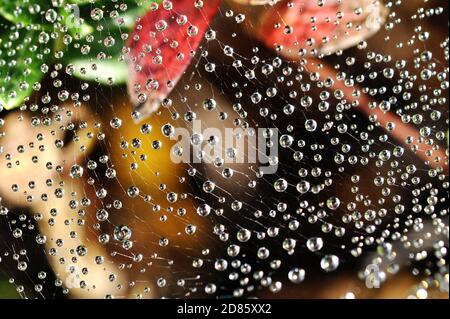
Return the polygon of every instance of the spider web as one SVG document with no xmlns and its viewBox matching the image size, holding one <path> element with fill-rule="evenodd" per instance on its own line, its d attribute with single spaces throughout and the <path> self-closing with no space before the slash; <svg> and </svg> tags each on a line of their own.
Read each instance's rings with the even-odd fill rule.
<svg viewBox="0 0 450 319">
<path fill-rule="evenodd" d="M 63 87 L 71 96 L 68 102 L 52 109 L 40 95 L 33 96 L 28 105 L 37 104 L 36 111 L 30 107 L 2 115 L 4 128 L 1 178 L 11 195 L 2 194 L 2 239 L 0 267 L 23 298 L 56 298 L 66 294 L 80 298 L 93 296 L 121 298 L 190 297 L 256 297 L 311 296 L 309 290 L 322 282 L 330 283 L 349 277 L 350 286 L 341 297 L 366 296 L 374 286 L 385 284 L 399 276 L 414 277 L 415 286 L 406 288 L 405 295 L 420 297 L 434 289 L 448 292 L 448 265 L 446 259 L 448 244 L 448 101 L 448 8 L 437 1 L 384 2 L 390 11 L 381 29 L 363 45 L 316 56 L 297 54 L 306 43 L 299 42 L 292 48 L 270 49 L 253 37 L 257 30 L 247 12 L 244 21 L 239 10 L 224 4 L 208 29 L 216 31 L 216 37 L 202 42 L 192 62 L 160 109 L 148 117 L 137 121 L 125 87 L 81 80 L 66 74 L 58 74 Z M 225 136 L 225 128 L 266 129 L 277 132 L 276 174 L 262 174 L 260 163 L 230 163 L 225 160 L 231 151 L 223 146 L 222 161 L 204 156 L 202 163 L 173 163 L 170 156 L 175 142 L 164 135 L 162 128 L 185 128 L 193 140 L 198 136 L 193 124 L 195 119 L 201 121 L 202 128 L 216 128 Z M 21 144 L 10 138 L 8 121 L 32 126 L 29 140 Z M 31 187 L 29 178 L 21 173 L 33 158 L 36 151 L 43 175 Z M 419 140 L 405 141 L 404 127 L 414 128 L 420 135 Z M 57 95 L 62 89 L 52 88 L 53 78 L 43 80 Z M 359 90 L 359 96 L 347 96 L 344 89 Z M 213 110 L 205 109 L 204 102 L 215 101 Z M 51 165 L 44 161 L 41 154 L 48 154 Z M 246 155 L 247 148 L 231 150 Z M 202 135 L 204 146 L 211 137 Z M 258 10 L 271 10 L 272 6 L 266 5 Z"/>
</svg>

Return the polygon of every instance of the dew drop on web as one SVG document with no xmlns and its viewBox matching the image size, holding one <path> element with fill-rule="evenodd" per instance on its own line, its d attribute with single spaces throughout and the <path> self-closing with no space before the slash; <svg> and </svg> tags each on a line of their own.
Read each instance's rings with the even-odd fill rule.
<svg viewBox="0 0 450 319">
<path fill-rule="evenodd" d="M 235 0 L 217 10 L 218 1 L 92 1 L 76 4 L 29 0 L 22 9 L 7 5 L 0 12 L 0 238 L 4 245 L 0 249 L 1 291 L 4 285 L 21 298 L 49 298 L 65 295 L 75 298 L 243 297 L 320 296 L 335 298 L 380 297 L 373 284 L 395 283 L 404 298 L 433 298 L 448 293 L 448 51 L 447 8 L 435 1 L 311 1 Z M 343 293 L 322 282 L 335 282 L 350 278 Z"/>
</svg>

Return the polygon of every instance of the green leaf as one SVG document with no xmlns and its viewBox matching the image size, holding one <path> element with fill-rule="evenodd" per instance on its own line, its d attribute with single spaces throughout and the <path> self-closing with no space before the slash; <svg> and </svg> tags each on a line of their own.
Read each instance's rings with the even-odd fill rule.
<svg viewBox="0 0 450 319">
<path fill-rule="evenodd" d="M 92 61 L 88 59 L 80 59 L 69 62 L 74 66 L 76 70 L 74 75 L 79 78 L 88 81 L 95 81 L 101 84 L 110 84 L 109 81 L 110 78 L 114 79 L 114 85 L 120 85 L 126 83 L 128 75 L 128 68 L 125 62 L 114 59 L 99 61 Z"/>
<path fill-rule="evenodd" d="M 114 3 L 109 2 L 104 6 L 101 5 L 102 1 L 88 6 L 80 6 L 80 16 L 83 21 L 83 25 L 90 26 L 92 30 L 87 34 L 85 34 L 83 39 L 76 42 L 76 46 L 66 50 L 64 61 L 68 64 L 72 64 L 77 71 L 73 74 L 80 79 L 91 81 L 96 81 L 102 84 L 108 84 L 110 77 L 114 78 L 114 84 L 122 84 L 126 82 L 128 71 L 126 63 L 121 59 L 122 49 L 126 40 L 122 40 L 122 36 L 128 34 L 133 26 L 137 17 L 145 14 L 148 10 L 151 2 L 145 2 L 139 6 L 140 1 L 131 0 L 125 1 L 122 0 L 121 3 L 128 3 L 127 10 L 116 10 L 119 15 L 112 18 L 109 14 L 114 7 Z M 93 21 L 90 16 L 90 11 L 94 8 L 102 8 L 104 16 L 100 21 Z M 115 43 L 110 46 L 105 45 L 105 40 L 108 36 L 114 39 Z M 82 48 L 89 47 L 89 53 L 83 52 Z M 119 25 L 118 20 L 122 18 L 124 22 Z M 73 28 L 73 31 L 80 33 L 79 29 Z M 84 72 L 79 72 L 82 67 Z"/>
<path fill-rule="evenodd" d="M 44 74 L 47 64 L 51 57 L 52 40 L 49 35 L 35 27 L 20 27 L 0 22 L 0 111 L 3 107 L 8 110 L 20 106 L 24 101 L 33 91 L 33 86 L 41 80 Z"/>
<path fill-rule="evenodd" d="M 15 290 L 13 285 L 11 284 L 2 276 L 1 278 L 0 276 L 0 299 L 18 299 L 21 297 L 20 296 L 16 290 Z"/>
<path fill-rule="evenodd" d="M 45 16 L 46 11 L 52 8 L 50 0 L 8 0 L 1 3 L 0 8 L 0 15 L 11 22 L 16 24 L 18 23 L 22 23 L 26 25 L 35 24 L 41 25 L 46 23 Z"/>
<path fill-rule="evenodd" d="M 11 109 L 19 106 L 33 93 L 33 86 L 38 85 L 48 67 L 47 63 L 51 62 L 54 50 L 60 50 L 64 52 L 64 64 L 73 64 L 77 70 L 84 68 L 87 72 L 75 72 L 75 76 L 88 80 L 93 80 L 106 84 L 111 76 L 117 84 L 126 82 L 127 70 L 125 62 L 121 59 L 122 49 L 126 40 L 120 37 L 129 33 L 134 24 L 135 18 L 144 15 L 153 1 L 137 0 L 69 0 L 65 3 L 77 5 L 76 14 L 80 18 L 81 24 L 73 24 L 74 11 L 70 6 L 53 7 L 51 0 L 7 0 L 0 7 L 0 109 Z M 57 38 L 56 42 L 49 36 L 51 29 L 59 33 L 60 24 L 66 25 L 72 35 L 76 34 L 82 38 L 67 45 L 62 43 L 62 34 Z M 101 8 L 104 12 L 104 16 L 98 22 L 91 17 L 91 11 L 95 8 Z M 56 25 L 47 16 L 50 9 L 55 15 Z M 114 44 L 106 45 L 108 39 L 115 39 Z M 110 17 L 111 12 L 117 12 L 119 16 Z M 123 19 L 124 23 L 118 24 L 119 17 Z M 92 70 L 92 65 L 97 66 L 96 70 Z M 126 3 L 126 11 L 122 5 Z"/>
<path fill-rule="evenodd" d="M 69 3 L 80 5 L 89 4 L 87 3 L 92 3 L 92 0 L 69 0 Z M 98 0 L 95 2 L 100 2 L 102 1 L 98 1 Z"/>
</svg>

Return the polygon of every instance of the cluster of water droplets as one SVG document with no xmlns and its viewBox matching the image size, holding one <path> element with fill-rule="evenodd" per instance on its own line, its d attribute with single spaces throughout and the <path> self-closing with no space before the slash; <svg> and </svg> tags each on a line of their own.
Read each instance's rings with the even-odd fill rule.
<svg viewBox="0 0 450 319">
<path fill-rule="evenodd" d="M 210 25 L 192 63 L 170 96 L 162 100 L 160 109 L 146 119 L 126 101 L 126 90 L 116 78 L 121 71 L 101 73 L 109 62 L 126 68 L 130 29 L 137 19 L 132 13 L 171 9 L 171 1 L 90 1 L 88 5 L 76 7 L 62 0 L 42 4 L 30 0 L 28 6 L 6 5 L 1 20 L 0 58 L 2 103 L 27 95 L 16 111 L 5 112 L 11 105 L 0 105 L 1 220 L 9 233 L 1 237 L 8 246 L 0 248 L 0 267 L 6 270 L 21 296 L 52 296 L 55 286 L 74 297 L 116 297 L 265 296 L 266 291 L 294 295 L 306 284 L 350 274 L 362 283 L 346 296 L 399 276 L 404 269 L 418 281 L 410 295 L 423 299 L 432 290 L 448 291 L 448 50 L 448 33 L 442 29 L 428 30 L 432 19 L 448 15 L 448 10 L 432 0 L 416 8 L 404 1 L 383 1 L 390 13 L 375 40 L 363 39 L 352 50 L 338 50 L 329 55 L 313 50 L 313 39 L 294 44 L 294 49 L 275 44 L 275 51 L 252 39 L 246 23 L 250 16 L 228 7 Z M 223 145 L 224 127 L 243 129 L 233 136 L 238 140 L 262 127 L 266 148 L 276 146 L 279 152 L 264 164 L 234 161 L 248 151 L 244 147 L 223 147 L 223 154 L 214 157 L 197 147 Z M 189 163 L 172 163 L 170 155 L 181 157 L 187 150 L 171 141 L 179 127 L 187 128 L 194 160 Z M 206 135 L 193 127 L 194 120 L 201 120 L 203 125 L 217 128 L 222 134 Z M 159 20 L 154 24 L 158 33 L 166 31 L 170 21 Z M 195 25 L 188 26 L 188 37 L 202 36 Z M 181 27 L 190 22 L 188 17 L 179 14 L 176 21 Z M 148 92 L 161 88 L 153 79 L 148 84 Z M 264 166 L 278 167 L 274 174 L 264 174 Z M 283 34 L 291 35 L 294 27 L 285 24 Z M 271 10 L 275 0 L 263 10 Z M 404 35 L 393 34 L 404 28 Z M 294 10 L 293 1 L 285 1 Z M 325 1 L 316 1 L 319 9 Z M 395 51 L 391 55 L 383 46 Z"/>
</svg>

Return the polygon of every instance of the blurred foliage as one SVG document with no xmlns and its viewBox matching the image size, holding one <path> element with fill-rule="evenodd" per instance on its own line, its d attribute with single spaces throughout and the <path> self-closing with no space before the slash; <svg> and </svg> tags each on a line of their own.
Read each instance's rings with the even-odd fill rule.
<svg viewBox="0 0 450 319">
<path fill-rule="evenodd" d="M 0 299 L 16 299 L 20 298 L 19 294 L 18 294 L 13 285 L 9 283 L 6 277 L 1 274 L 0 275 Z"/>
<path fill-rule="evenodd" d="M 0 107 L 8 110 L 21 106 L 34 91 L 39 91 L 41 79 L 50 71 L 50 65 L 58 62 L 77 70 L 72 75 L 88 81 L 94 81 L 104 84 L 123 84 L 126 80 L 127 69 L 122 50 L 126 37 L 134 25 L 136 17 L 143 15 L 155 1 L 131 0 L 98 0 L 94 2 L 86 0 L 69 0 L 59 6 L 52 5 L 52 0 L 28 0 L 24 3 L 16 0 L 9 0 L 0 7 Z M 115 75 L 114 82 L 110 81 L 111 75 Z"/>
</svg>

